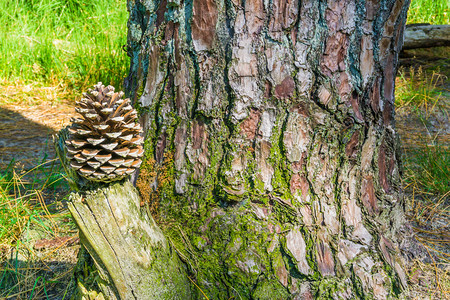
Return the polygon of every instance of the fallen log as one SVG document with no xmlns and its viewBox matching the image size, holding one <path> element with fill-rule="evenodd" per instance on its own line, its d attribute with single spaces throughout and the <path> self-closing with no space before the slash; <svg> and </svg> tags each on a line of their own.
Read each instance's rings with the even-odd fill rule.
<svg viewBox="0 0 450 300">
<path fill-rule="evenodd" d="M 450 25 L 441 25 L 419 24 L 410 24 L 406 26 L 404 41 L 403 50 L 415 49 L 420 48 L 425 48 L 445 46 L 450 46 Z"/>
</svg>

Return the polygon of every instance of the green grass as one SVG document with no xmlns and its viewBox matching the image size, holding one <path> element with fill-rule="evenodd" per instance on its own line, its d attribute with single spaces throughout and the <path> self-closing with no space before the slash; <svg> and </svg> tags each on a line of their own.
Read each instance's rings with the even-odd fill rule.
<svg viewBox="0 0 450 300">
<path fill-rule="evenodd" d="M 450 190 L 450 152 L 448 148 L 440 144 L 435 145 L 426 145 L 423 147 L 412 150 L 406 158 L 407 168 L 407 173 L 406 182 L 412 184 L 427 193 L 438 195 L 446 195 Z"/>
<path fill-rule="evenodd" d="M 126 43 L 126 24 L 128 15 L 126 7 L 126 0 L 9 0 L 0 2 L 0 78 L 11 80 L 19 79 L 42 82 L 53 85 L 62 84 L 75 89 L 82 90 L 99 81 L 122 88 L 123 80 L 128 70 L 129 60 L 123 48 Z"/>
<path fill-rule="evenodd" d="M 0 172 L 0 244 L 12 244 L 19 239 L 20 235 L 32 224 L 43 225 L 42 219 L 51 216 L 43 197 L 44 190 L 53 190 L 57 188 L 62 187 L 66 184 L 60 172 L 56 169 L 54 164 L 55 160 L 41 164 L 29 171 L 19 175 L 12 167 L 13 161 L 7 169 Z"/>
<path fill-rule="evenodd" d="M 401 108 L 408 107 L 416 109 L 421 108 L 425 109 L 427 112 L 445 104 L 445 102 L 441 101 L 442 91 L 438 88 L 446 79 L 446 77 L 438 72 L 434 71 L 429 72 L 427 71 L 423 71 L 422 66 L 416 69 L 412 67 L 408 70 L 400 69 L 396 81 L 395 99 L 397 108 Z"/>
<path fill-rule="evenodd" d="M 408 13 L 408 23 L 419 23 L 442 24 L 450 24 L 449 15 L 449 4 L 448 0 L 412 0 L 410 6 Z"/>
<path fill-rule="evenodd" d="M 55 207 L 60 202 L 52 200 L 57 192 L 67 191 L 67 187 L 58 167 L 54 164 L 55 160 L 39 164 L 32 170 L 19 174 L 12 168 L 13 162 L 6 170 L 0 171 L 0 297 L 24 299 L 48 299 L 46 296 L 48 287 L 53 287 L 58 284 L 64 286 L 63 280 L 71 277 L 71 273 L 66 271 L 62 275 L 58 272 L 49 271 L 48 266 L 44 259 L 51 259 L 51 254 L 39 255 L 33 250 L 33 245 L 42 235 L 49 239 L 66 234 L 73 229 L 74 225 L 70 219 L 70 214 L 66 211 L 62 213 Z M 70 270 L 71 266 L 64 267 Z"/>
<path fill-rule="evenodd" d="M 435 114 L 442 114 L 447 115 L 448 107 L 448 99 L 443 92 L 444 84 L 446 80 L 446 76 L 435 70 L 424 70 L 420 65 L 418 68 L 400 69 L 396 81 L 395 100 L 397 109 L 404 110 L 409 114 L 416 114 L 426 128 L 430 118 L 435 118 Z M 407 184 L 412 185 L 427 193 L 431 193 L 437 195 L 443 195 L 449 192 L 450 187 L 449 183 L 450 171 L 450 156 L 449 149 L 436 139 L 432 139 L 428 136 L 424 136 L 425 141 L 421 141 L 407 152 L 405 157 L 406 165 L 406 180 Z"/>
</svg>

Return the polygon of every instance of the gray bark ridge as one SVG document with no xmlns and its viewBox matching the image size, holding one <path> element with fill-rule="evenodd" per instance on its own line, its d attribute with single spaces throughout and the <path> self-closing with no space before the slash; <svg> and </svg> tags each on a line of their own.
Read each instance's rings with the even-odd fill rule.
<svg viewBox="0 0 450 300">
<path fill-rule="evenodd" d="M 102 280 L 98 281 L 100 288 L 108 299 L 191 299 L 190 285 L 187 275 L 176 253 L 172 251 L 168 242 L 151 217 L 141 211 L 139 194 L 129 181 L 123 183 L 117 183 L 81 194 L 72 193 L 69 208 L 80 230 L 80 240 L 94 260 Z"/>
</svg>

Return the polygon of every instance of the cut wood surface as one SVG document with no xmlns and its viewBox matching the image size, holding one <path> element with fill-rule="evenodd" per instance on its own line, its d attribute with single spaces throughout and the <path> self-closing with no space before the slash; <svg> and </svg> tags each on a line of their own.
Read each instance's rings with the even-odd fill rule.
<svg viewBox="0 0 450 300">
<path fill-rule="evenodd" d="M 450 46 L 450 25 L 441 25 L 419 24 L 411 24 L 406 27 L 405 34 L 403 49 L 404 50 L 420 48 L 424 48 L 444 46 Z"/>
</svg>

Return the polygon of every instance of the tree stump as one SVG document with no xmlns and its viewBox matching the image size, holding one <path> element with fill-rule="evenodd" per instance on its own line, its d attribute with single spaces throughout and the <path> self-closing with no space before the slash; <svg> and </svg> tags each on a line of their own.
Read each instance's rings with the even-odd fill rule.
<svg viewBox="0 0 450 300">
<path fill-rule="evenodd" d="M 116 183 L 80 194 L 76 193 L 72 194 L 69 208 L 80 230 L 80 240 L 93 259 L 102 279 L 98 283 L 107 299 L 191 299 L 190 283 L 187 277 L 185 268 L 181 263 L 176 253 L 170 247 L 166 239 L 151 217 L 141 211 L 139 194 L 129 181 L 122 183 Z"/>
</svg>

